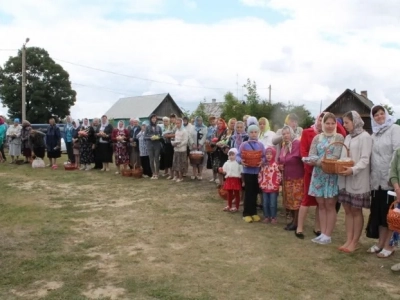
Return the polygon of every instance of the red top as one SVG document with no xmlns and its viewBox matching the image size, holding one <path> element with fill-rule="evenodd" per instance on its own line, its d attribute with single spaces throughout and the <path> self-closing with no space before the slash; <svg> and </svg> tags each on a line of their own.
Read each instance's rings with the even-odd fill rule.
<svg viewBox="0 0 400 300">
<path fill-rule="evenodd" d="M 111 138 L 113 142 L 118 142 L 117 140 L 117 136 L 121 136 L 122 130 L 124 133 L 125 139 L 123 140 L 127 141 L 129 138 L 129 131 L 126 129 L 121 130 L 117 128 L 114 128 L 112 134 L 112 138 Z"/>
</svg>

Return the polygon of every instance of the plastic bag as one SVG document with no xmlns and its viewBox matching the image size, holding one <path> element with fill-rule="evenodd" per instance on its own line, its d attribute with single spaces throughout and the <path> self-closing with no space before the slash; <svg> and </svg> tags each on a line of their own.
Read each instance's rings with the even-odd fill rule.
<svg viewBox="0 0 400 300">
<path fill-rule="evenodd" d="M 43 168 L 45 167 L 45 163 L 41 158 L 37 158 L 33 160 L 32 164 L 32 168 Z"/>
</svg>

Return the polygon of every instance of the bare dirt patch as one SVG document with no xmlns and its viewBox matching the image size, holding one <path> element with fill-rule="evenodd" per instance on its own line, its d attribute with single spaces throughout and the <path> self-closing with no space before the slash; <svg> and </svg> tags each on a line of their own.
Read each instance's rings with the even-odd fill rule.
<svg viewBox="0 0 400 300">
<path fill-rule="evenodd" d="M 90 299 L 108 298 L 106 297 L 108 297 L 113 300 L 116 299 L 121 299 L 121 298 L 125 293 L 125 289 L 117 287 L 110 285 L 108 285 L 104 287 L 96 287 L 95 288 L 93 284 L 90 284 L 86 291 L 82 293 L 85 296 Z"/>
<path fill-rule="evenodd" d="M 59 289 L 64 286 L 63 282 L 51 281 L 38 281 L 33 283 L 31 288 L 28 289 L 23 291 L 18 291 L 13 289 L 12 288 L 11 293 L 19 297 L 23 297 L 25 299 L 36 299 L 45 297 L 50 292 Z"/>
</svg>

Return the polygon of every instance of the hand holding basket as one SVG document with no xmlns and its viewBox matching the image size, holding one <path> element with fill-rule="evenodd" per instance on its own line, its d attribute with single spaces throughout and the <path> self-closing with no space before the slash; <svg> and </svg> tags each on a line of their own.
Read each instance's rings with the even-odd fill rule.
<svg viewBox="0 0 400 300">
<path fill-rule="evenodd" d="M 346 169 L 354 166 L 354 162 L 350 158 L 350 150 L 344 143 L 340 142 L 334 142 L 330 144 L 329 144 L 327 148 L 325 150 L 324 156 L 321 161 L 321 167 L 325 174 L 335 174 L 339 175 L 345 171 L 346 171 Z M 346 150 L 348 159 L 346 160 L 334 159 L 328 159 L 327 156 L 327 149 L 334 144 L 338 144 L 343 145 Z"/>
</svg>

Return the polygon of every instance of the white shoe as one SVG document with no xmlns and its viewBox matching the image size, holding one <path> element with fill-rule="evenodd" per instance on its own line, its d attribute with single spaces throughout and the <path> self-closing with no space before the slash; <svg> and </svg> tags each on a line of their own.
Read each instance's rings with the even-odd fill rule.
<svg viewBox="0 0 400 300">
<path fill-rule="evenodd" d="M 191 179 L 194 180 L 196 179 L 196 176 L 191 176 Z"/>
<path fill-rule="evenodd" d="M 176 182 L 178 183 L 183 181 L 183 179 L 177 179 Z"/>
<path fill-rule="evenodd" d="M 323 245 L 330 244 L 332 242 L 331 238 L 321 238 L 323 239 L 319 239 L 316 243 Z"/>
<path fill-rule="evenodd" d="M 216 179 L 215 182 L 216 184 L 220 184 L 220 183 L 219 179 Z"/>
<path fill-rule="evenodd" d="M 142 175 L 143 178 L 148 178 L 150 176 L 146 175 Z"/>
<path fill-rule="evenodd" d="M 179 178 L 176 177 L 175 176 L 172 180 L 173 181 L 175 181 Z"/>
<path fill-rule="evenodd" d="M 85 171 L 87 171 L 91 170 L 91 166 L 89 165 L 87 165 L 85 169 Z"/>
<path fill-rule="evenodd" d="M 318 242 L 322 237 L 322 235 L 320 235 L 317 237 L 312 239 L 311 241 L 315 243 L 319 243 Z"/>
<path fill-rule="evenodd" d="M 211 178 L 213 179 L 209 180 L 209 182 L 213 182 L 217 179 Z"/>
<path fill-rule="evenodd" d="M 118 171 L 114 173 L 117 175 L 120 174 Z"/>
<path fill-rule="evenodd" d="M 202 180 L 202 176 L 198 176 L 197 178 L 198 180 Z"/>
<path fill-rule="evenodd" d="M 82 171 L 86 169 L 86 165 L 81 165 L 80 170 Z"/>
</svg>

